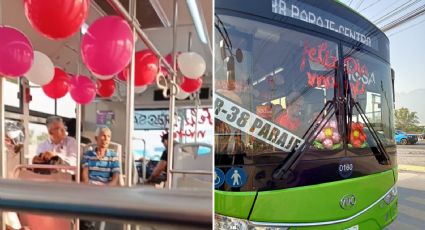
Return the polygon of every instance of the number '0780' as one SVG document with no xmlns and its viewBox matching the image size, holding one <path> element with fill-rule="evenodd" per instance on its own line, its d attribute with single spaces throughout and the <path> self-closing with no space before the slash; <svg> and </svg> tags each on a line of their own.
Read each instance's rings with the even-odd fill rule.
<svg viewBox="0 0 425 230">
<path fill-rule="evenodd" d="M 341 164 L 343 165 L 339 165 L 339 171 L 345 172 L 346 171 L 352 171 L 353 169 L 353 164 Z"/>
</svg>

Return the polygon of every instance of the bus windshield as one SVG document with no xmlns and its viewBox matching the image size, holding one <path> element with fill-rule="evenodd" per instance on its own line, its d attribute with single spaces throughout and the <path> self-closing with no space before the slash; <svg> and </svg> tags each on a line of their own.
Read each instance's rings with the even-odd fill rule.
<svg viewBox="0 0 425 230">
<path fill-rule="evenodd" d="M 359 176 L 385 170 L 381 155 L 386 155 L 386 148 L 394 146 L 394 138 L 391 77 L 389 64 L 379 57 L 358 48 L 318 34 L 262 21 L 257 18 L 231 16 L 227 14 L 216 15 L 215 82 L 215 161 L 217 167 L 228 168 L 235 166 L 246 166 L 251 182 L 241 190 L 272 189 L 267 181 L 281 165 L 304 143 L 309 142 L 308 148 L 303 149 L 303 160 L 310 160 L 309 167 L 326 169 L 325 163 L 314 163 L 318 160 L 336 159 L 327 163 L 330 168 L 341 158 L 363 156 L 370 157 L 374 164 L 357 175 L 350 172 L 349 176 Z M 325 175 L 326 171 L 322 170 L 324 174 L 322 178 L 290 185 L 279 185 L 274 188 L 320 183 L 346 178 L 346 174 Z M 330 103 L 335 103 L 337 94 L 355 101 L 340 106 L 340 111 L 321 111 Z M 319 122 L 317 118 L 328 113 L 320 129 L 315 130 L 312 140 L 307 140 L 308 133 Z M 344 68 L 339 68 L 338 62 L 343 64 Z M 264 180 L 256 179 L 260 175 Z M 342 109 L 347 116 L 341 114 Z"/>
</svg>

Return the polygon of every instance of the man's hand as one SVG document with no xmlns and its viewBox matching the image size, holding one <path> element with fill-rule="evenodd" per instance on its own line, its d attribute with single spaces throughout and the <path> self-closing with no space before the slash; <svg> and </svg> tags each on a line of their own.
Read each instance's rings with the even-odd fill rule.
<svg viewBox="0 0 425 230">
<path fill-rule="evenodd" d="M 51 158 L 57 155 L 56 154 L 56 153 L 49 151 L 47 151 L 43 153 L 42 152 L 41 157 L 42 159 L 47 162 L 50 161 Z"/>
</svg>

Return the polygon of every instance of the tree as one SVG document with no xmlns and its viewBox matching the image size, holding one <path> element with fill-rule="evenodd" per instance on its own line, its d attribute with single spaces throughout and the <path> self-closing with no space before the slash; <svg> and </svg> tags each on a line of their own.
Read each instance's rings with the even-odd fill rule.
<svg viewBox="0 0 425 230">
<path fill-rule="evenodd" d="M 395 125 L 396 129 L 399 129 L 407 132 L 412 131 L 416 131 L 420 129 L 418 125 L 419 123 L 417 112 L 410 112 L 409 109 L 402 107 L 402 108 L 395 110 Z"/>
</svg>

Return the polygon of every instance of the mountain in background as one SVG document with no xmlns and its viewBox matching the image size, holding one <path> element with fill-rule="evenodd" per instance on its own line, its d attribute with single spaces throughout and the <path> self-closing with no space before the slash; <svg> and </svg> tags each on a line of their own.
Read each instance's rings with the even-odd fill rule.
<svg viewBox="0 0 425 230">
<path fill-rule="evenodd" d="M 417 89 L 407 93 L 397 93 L 396 91 L 395 98 L 395 108 L 398 109 L 402 107 L 408 108 L 410 112 L 417 112 L 417 115 L 421 124 L 425 124 L 425 89 Z"/>
</svg>

